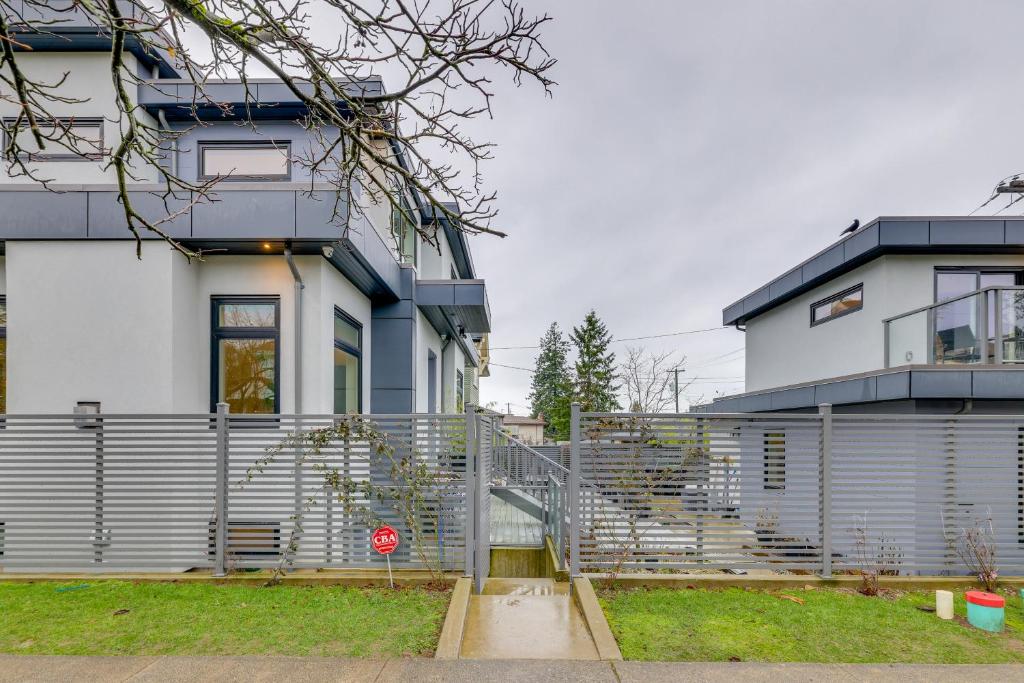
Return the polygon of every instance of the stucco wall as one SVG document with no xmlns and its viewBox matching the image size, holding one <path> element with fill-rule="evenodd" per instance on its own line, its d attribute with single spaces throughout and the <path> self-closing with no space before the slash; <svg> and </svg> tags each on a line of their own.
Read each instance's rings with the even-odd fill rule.
<svg viewBox="0 0 1024 683">
<path fill-rule="evenodd" d="M 281 297 L 280 400 L 283 412 L 292 412 L 295 406 L 294 283 L 283 256 L 211 256 L 191 263 L 161 244 L 146 244 L 141 261 L 135 258 L 134 244 L 127 242 L 7 242 L 5 289 L 9 289 L 8 304 L 8 403 L 10 412 L 70 412 L 78 401 L 101 401 L 104 412 L 206 412 L 210 406 L 210 297 L 216 295 L 261 294 Z M 370 306 L 368 299 L 320 256 L 302 256 L 295 259 L 305 282 L 303 332 L 303 412 L 330 413 L 333 409 L 333 312 L 336 305 L 363 324 L 363 407 L 369 408 Z"/>
<path fill-rule="evenodd" d="M 884 368 L 884 319 L 932 303 L 934 299 L 934 269 L 939 266 L 1024 266 L 1024 257 L 1015 255 L 940 256 L 922 255 L 889 255 L 877 259 L 808 292 L 749 321 L 746 334 L 746 391 L 754 391 Z M 860 283 L 864 283 L 864 301 L 862 310 L 810 327 L 810 304 Z"/>
<path fill-rule="evenodd" d="M 49 52 L 29 53 L 21 52 L 17 61 L 28 77 L 46 82 L 53 82 L 66 72 L 69 74 L 60 91 L 61 96 L 80 101 L 47 103 L 47 108 L 56 116 L 74 116 L 80 118 L 104 118 L 104 147 L 108 149 L 116 145 L 120 138 L 116 100 L 111 79 L 109 52 L 79 52 L 69 53 Z M 40 176 L 56 183 L 105 183 L 116 182 L 113 169 L 102 169 L 106 161 L 78 161 L 41 161 L 30 165 Z M 12 117 L 18 114 L 18 106 L 14 103 L 0 100 L 0 117 Z M 125 54 L 125 64 L 128 71 L 137 71 L 140 65 L 132 54 Z M 142 180 L 156 180 L 156 174 L 149 169 L 140 168 L 138 174 Z M 25 177 L 3 178 L 6 183 L 30 183 L 35 182 Z M 156 125 L 154 121 L 144 112 L 138 112 L 143 121 Z M 67 151 L 53 146 L 52 152 Z"/>
</svg>

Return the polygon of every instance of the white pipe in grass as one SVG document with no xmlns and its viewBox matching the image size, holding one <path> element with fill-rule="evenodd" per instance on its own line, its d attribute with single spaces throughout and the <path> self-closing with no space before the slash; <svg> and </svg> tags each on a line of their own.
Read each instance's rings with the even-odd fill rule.
<svg viewBox="0 0 1024 683">
<path fill-rule="evenodd" d="M 953 593 L 945 590 L 936 590 L 936 614 L 941 619 L 948 620 L 953 619 L 954 611 Z"/>
</svg>

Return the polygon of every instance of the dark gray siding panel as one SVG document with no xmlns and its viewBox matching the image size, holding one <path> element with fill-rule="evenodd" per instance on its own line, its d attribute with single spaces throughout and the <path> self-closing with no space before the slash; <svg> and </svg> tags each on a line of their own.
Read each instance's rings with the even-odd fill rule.
<svg viewBox="0 0 1024 683">
<path fill-rule="evenodd" d="M 286 238 L 295 236 L 295 193 L 244 191 L 219 192 L 219 201 L 212 203 L 206 202 L 197 204 L 193 210 L 193 237 L 198 239 L 207 238 Z"/>
<path fill-rule="evenodd" d="M 906 399 L 910 397 L 910 373 L 907 372 L 878 375 L 876 379 L 876 400 L 889 400 Z"/>
<path fill-rule="evenodd" d="M 744 397 L 740 399 L 741 412 L 759 412 L 771 410 L 771 397 L 768 393 Z"/>
<path fill-rule="evenodd" d="M 345 231 L 341 224 L 346 218 L 347 203 L 343 198 L 337 202 L 338 217 L 334 217 L 336 198 L 332 193 L 322 192 L 311 193 L 297 192 L 295 196 L 295 212 L 296 236 L 300 238 L 309 238 L 340 239 Z"/>
<path fill-rule="evenodd" d="M 131 234 L 127 227 L 123 206 L 118 200 L 116 192 L 90 192 L 88 204 L 88 236 L 92 238 L 132 238 Z M 169 215 L 187 208 L 190 198 L 186 197 L 178 199 L 169 196 L 166 201 L 156 193 L 134 192 L 130 194 L 132 207 L 150 221 L 156 223 Z M 172 220 L 156 226 L 176 238 L 186 238 L 191 236 L 191 214 L 186 212 L 178 215 Z M 156 234 L 140 231 L 143 237 L 157 238 Z"/>
<path fill-rule="evenodd" d="M 453 284 L 432 283 L 428 285 L 418 284 L 416 288 L 417 290 L 417 304 L 421 306 L 449 306 L 453 305 L 455 296 L 454 291 L 455 288 Z"/>
<path fill-rule="evenodd" d="M 875 400 L 876 392 L 875 377 L 862 378 L 847 380 L 815 386 L 815 403 L 851 403 Z"/>
<path fill-rule="evenodd" d="M 972 386 L 972 373 L 968 371 L 926 371 L 912 371 L 911 376 L 911 392 L 913 398 L 963 398 L 971 396 Z"/>
<path fill-rule="evenodd" d="M 879 224 L 874 224 L 852 235 L 843 243 L 845 260 L 850 261 L 867 252 L 878 247 L 880 239 Z"/>
<path fill-rule="evenodd" d="M 414 412 L 413 393 L 409 390 L 393 390 L 378 388 L 372 388 L 371 393 L 371 400 L 372 412 L 378 414 L 408 414 Z"/>
<path fill-rule="evenodd" d="M 770 397 L 770 401 L 771 409 L 777 411 L 804 407 L 814 405 L 815 397 L 814 387 L 804 387 L 798 388 L 771 392 Z"/>
<path fill-rule="evenodd" d="M 828 271 L 841 265 L 844 259 L 843 252 L 843 246 L 840 244 L 833 247 L 807 262 L 801 269 L 803 282 L 808 283 Z"/>
<path fill-rule="evenodd" d="M 463 282 L 454 286 L 454 304 L 457 306 L 481 306 L 485 304 L 486 300 L 486 289 L 483 283 L 473 283 Z"/>
<path fill-rule="evenodd" d="M 929 221 L 884 221 L 879 223 L 879 244 L 883 246 L 896 245 L 929 245 Z"/>
<path fill-rule="evenodd" d="M 761 306 L 766 305 L 769 301 L 769 290 L 767 286 L 749 295 L 744 302 L 744 311 L 748 312 L 752 311 Z"/>
<path fill-rule="evenodd" d="M 3 196 L 2 228 L 4 239 L 33 238 L 61 239 L 66 238 L 83 238 L 87 236 L 87 197 L 85 192 L 58 193 L 42 191 L 25 191 L 21 192 L 6 192 Z"/>
<path fill-rule="evenodd" d="M 935 245 L 953 245 L 968 244 L 972 245 L 999 244 L 1004 244 L 1004 226 L 1003 221 L 961 220 L 953 221 L 931 221 L 931 243 Z"/>
<path fill-rule="evenodd" d="M 743 314 L 743 301 L 740 301 L 723 310 L 723 324 L 725 325 L 729 324 Z"/>
<path fill-rule="evenodd" d="M 977 371 L 973 372 L 972 394 L 974 398 L 1021 398 L 1024 394 L 1024 373 L 1012 370 L 1005 371 Z"/>
<path fill-rule="evenodd" d="M 1024 244 L 1024 220 L 1005 220 L 1005 235 L 1006 243 L 1019 245 Z"/>
<path fill-rule="evenodd" d="M 769 289 L 769 297 L 775 298 L 794 290 L 802 284 L 802 274 L 801 269 L 796 269 L 782 276 L 770 284 Z"/>
</svg>

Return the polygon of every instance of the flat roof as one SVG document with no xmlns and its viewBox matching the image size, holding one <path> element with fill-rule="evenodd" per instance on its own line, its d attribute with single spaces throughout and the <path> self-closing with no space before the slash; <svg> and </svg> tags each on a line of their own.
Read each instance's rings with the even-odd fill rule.
<svg viewBox="0 0 1024 683">
<path fill-rule="evenodd" d="M 723 309 L 723 325 L 740 325 L 805 292 L 882 255 L 893 253 L 1019 253 L 1024 251 L 1024 218 L 982 217 L 878 217 L 751 293 Z"/>
<path fill-rule="evenodd" d="M 944 366 L 908 365 L 893 368 L 825 379 L 717 398 L 710 403 L 696 408 L 697 412 L 721 413 L 770 412 L 811 408 L 824 403 L 843 405 L 912 399 L 967 399 L 1024 400 L 1024 366 L 990 365 L 948 365 Z"/>
</svg>

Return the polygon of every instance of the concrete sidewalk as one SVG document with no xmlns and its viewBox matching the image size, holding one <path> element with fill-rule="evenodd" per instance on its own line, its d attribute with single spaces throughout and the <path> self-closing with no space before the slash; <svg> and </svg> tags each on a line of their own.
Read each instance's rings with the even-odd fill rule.
<svg viewBox="0 0 1024 683">
<path fill-rule="evenodd" d="M 925 683 L 986 680 L 999 681 L 1024 680 L 1024 665 L 954 666 L 916 665 L 834 665 L 800 664 L 607 662 L 552 660 L 494 660 L 488 661 L 413 659 L 370 660 L 321 658 L 255 657 L 63 657 L 0 655 L 0 682 L 29 681 L 160 681 L 303 681 L 402 682 L 407 683 L 505 681 L 518 683 L 560 680 L 595 682 L 664 683 L 683 681 L 742 683 L 749 681 L 841 682 L 893 680 Z"/>
</svg>

